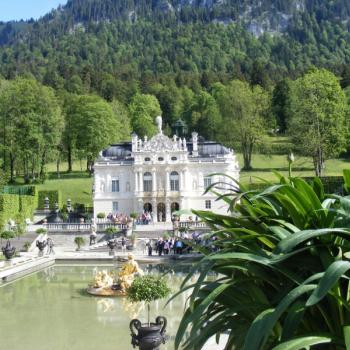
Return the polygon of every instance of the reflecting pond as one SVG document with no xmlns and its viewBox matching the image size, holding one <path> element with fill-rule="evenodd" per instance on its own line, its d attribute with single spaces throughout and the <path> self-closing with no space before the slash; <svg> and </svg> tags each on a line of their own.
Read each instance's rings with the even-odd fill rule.
<svg viewBox="0 0 350 350">
<path fill-rule="evenodd" d="M 0 288 L 0 339 L 1 349 L 22 350 L 122 350 L 132 349 L 129 327 L 130 319 L 139 318 L 144 322 L 147 318 L 145 305 L 140 304 L 131 304 L 124 298 L 101 298 L 88 295 L 85 291 L 86 287 L 92 280 L 95 273 L 100 270 L 110 270 L 114 267 L 72 266 L 61 266 L 57 265 Z M 166 346 L 161 347 L 165 350 L 173 349 L 173 341 L 177 327 L 181 319 L 187 295 L 180 295 L 165 308 L 165 300 L 153 303 L 151 315 L 152 319 L 159 315 L 165 315 L 168 320 L 167 334 L 170 338 Z M 177 290 L 189 267 L 174 267 L 167 265 L 141 265 L 144 271 L 157 274 L 167 271 L 165 275 L 173 292 Z"/>
</svg>

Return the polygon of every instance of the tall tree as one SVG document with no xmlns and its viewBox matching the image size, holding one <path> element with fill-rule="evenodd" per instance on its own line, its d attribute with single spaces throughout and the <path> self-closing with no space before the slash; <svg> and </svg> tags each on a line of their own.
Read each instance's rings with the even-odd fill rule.
<svg viewBox="0 0 350 350">
<path fill-rule="evenodd" d="M 76 150 L 86 157 L 87 161 L 87 169 L 91 175 L 93 171 L 94 160 L 102 150 L 114 142 L 118 139 L 120 125 L 118 122 L 117 117 L 113 112 L 111 105 L 101 98 L 97 96 L 87 95 L 81 95 L 75 97 L 75 105 L 73 110 L 75 114 L 71 116 L 74 121 L 73 131 L 76 135 L 75 144 Z"/>
<path fill-rule="evenodd" d="M 243 155 L 244 165 L 244 169 L 251 169 L 252 156 L 255 146 L 262 141 L 266 131 L 266 123 L 265 116 L 269 107 L 269 101 L 268 94 L 258 85 L 251 87 L 248 83 L 237 80 L 233 80 L 227 87 L 217 85 L 215 91 L 215 95 L 222 114 L 223 120 L 221 131 L 221 140 L 226 144 L 239 147 Z"/>
<path fill-rule="evenodd" d="M 154 122 L 156 117 L 161 114 L 161 111 L 159 103 L 156 97 L 152 95 L 146 94 L 141 94 L 137 93 L 133 98 L 129 106 L 130 117 L 133 130 L 140 137 L 146 136 L 150 137 L 156 134 L 157 130 L 156 126 Z"/>
<path fill-rule="evenodd" d="M 196 95 L 194 104 L 192 107 L 191 124 L 191 128 L 194 129 L 200 133 L 200 135 L 209 140 L 216 140 L 222 126 L 222 118 L 218 107 L 215 98 L 208 93 L 203 91 Z"/>
<path fill-rule="evenodd" d="M 29 178 L 35 179 L 36 175 L 43 176 L 45 165 L 51 152 L 55 152 L 60 141 L 64 121 L 58 101 L 52 89 L 44 86 L 32 79 L 28 79 L 18 78 L 9 85 L 0 95 L 0 113 L 4 127 L 3 134 L 3 144 L 10 160 L 10 172 L 11 180 L 14 180 L 14 168 L 16 159 L 22 160 L 25 180 L 29 180 Z"/>
<path fill-rule="evenodd" d="M 291 82 L 287 78 L 277 83 L 273 91 L 271 104 L 273 114 L 274 114 L 280 133 L 284 134 L 286 132 L 290 110 L 290 86 Z"/>
<path fill-rule="evenodd" d="M 348 133 L 348 129 L 345 118 L 346 106 L 346 97 L 340 86 L 339 81 L 335 75 L 324 69 L 311 71 L 302 77 L 296 80 L 292 86 L 291 103 L 291 113 L 292 115 L 288 130 L 293 138 L 294 143 L 303 154 L 313 158 L 314 167 L 316 175 L 321 177 L 325 164 L 325 160 L 338 155 L 345 150 Z"/>
</svg>

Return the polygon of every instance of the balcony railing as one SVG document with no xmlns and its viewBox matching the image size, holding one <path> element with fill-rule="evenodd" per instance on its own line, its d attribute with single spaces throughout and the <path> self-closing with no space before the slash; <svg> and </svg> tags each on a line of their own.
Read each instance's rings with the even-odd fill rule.
<svg viewBox="0 0 350 350">
<path fill-rule="evenodd" d="M 207 229 L 208 227 L 206 223 L 201 221 L 180 221 L 179 224 L 179 228 L 189 228 L 193 229 L 194 228 L 203 229 Z"/>
<path fill-rule="evenodd" d="M 92 227 L 92 223 L 91 222 L 89 223 L 48 223 L 43 225 L 44 229 L 45 227 L 49 233 L 52 232 L 87 232 L 91 231 Z M 95 224 L 98 233 L 104 231 L 109 228 L 112 227 L 116 228 L 118 230 L 122 230 L 127 229 L 127 225 L 119 224 L 108 221 L 101 222 L 101 221 Z"/>
</svg>

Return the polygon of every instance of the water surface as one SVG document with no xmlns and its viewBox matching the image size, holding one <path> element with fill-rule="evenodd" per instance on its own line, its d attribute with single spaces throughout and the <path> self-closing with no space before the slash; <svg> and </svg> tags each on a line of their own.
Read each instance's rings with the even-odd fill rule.
<svg viewBox="0 0 350 350">
<path fill-rule="evenodd" d="M 142 321 L 146 321 L 146 313 L 145 306 L 141 304 L 131 304 L 124 298 L 102 298 L 89 296 L 85 291 L 87 285 L 91 282 L 96 270 L 114 269 L 111 267 L 71 266 L 69 267 L 56 265 L 41 272 L 32 275 L 0 288 L 0 337 L 1 349 L 22 350 L 123 350 L 132 349 L 129 325 L 131 319 L 138 318 Z M 162 346 L 162 350 L 172 350 L 174 337 L 183 312 L 186 296 L 181 295 L 164 308 L 165 300 L 152 304 L 151 320 L 160 315 L 166 316 L 168 320 L 168 328 L 167 333 L 170 337 L 167 346 Z M 173 291 L 177 291 L 178 287 L 186 273 L 187 267 L 178 267 L 165 274 Z M 147 265 L 141 267 L 151 273 L 162 273 L 170 267 L 162 265 L 156 266 Z"/>
</svg>

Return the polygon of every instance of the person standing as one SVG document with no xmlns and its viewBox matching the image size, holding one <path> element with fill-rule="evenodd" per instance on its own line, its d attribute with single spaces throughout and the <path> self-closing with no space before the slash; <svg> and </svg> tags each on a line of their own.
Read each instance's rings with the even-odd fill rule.
<svg viewBox="0 0 350 350">
<path fill-rule="evenodd" d="M 124 237 L 122 237 L 121 242 L 122 253 L 125 253 L 126 251 L 126 241 Z"/>
<path fill-rule="evenodd" d="M 48 255 L 55 254 L 54 251 L 54 244 L 53 240 L 49 237 L 48 239 L 47 237 L 47 253 Z"/>
<path fill-rule="evenodd" d="M 164 254 L 167 255 L 169 254 L 170 245 L 168 240 L 167 239 L 164 243 Z"/>
<path fill-rule="evenodd" d="M 164 247 L 164 243 L 162 238 L 160 238 L 158 242 L 158 250 L 157 248 L 158 252 L 158 255 L 161 256 L 163 252 Z"/>
<path fill-rule="evenodd" d="M 152 242 L 153 241 L 149 240 L 146 245 L 147 247 L 148 252 L 148 256 L 152 256 L 152 250 L 153 250 L 152 246 Z"/>
</svg>

